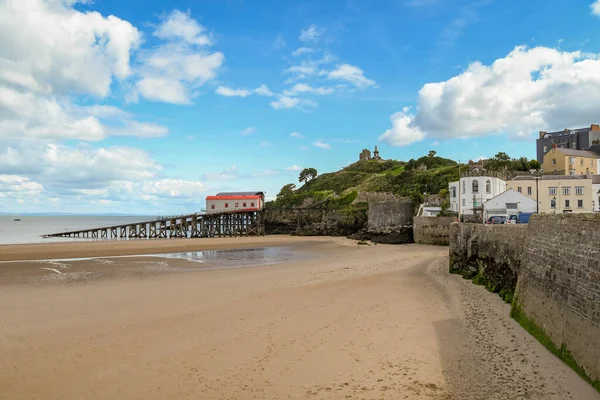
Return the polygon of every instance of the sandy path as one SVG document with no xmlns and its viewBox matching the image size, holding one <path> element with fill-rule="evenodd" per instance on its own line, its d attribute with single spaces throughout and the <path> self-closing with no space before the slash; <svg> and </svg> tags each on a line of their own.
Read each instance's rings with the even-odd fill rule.
<svg viewBox="0 0 600 400">
<path fill-rule="evenodd" d="M 329 244 L 315 247 L 327 257 L 271 266 L 175 274 L 143 279 L 117 279 L 71 285 L 26 286 L 4 286 L 0 292 L 0 399 L 166 399 L 298 399 L 311 398 L 418 399 L 563 399 L 568 398 L 598 400 L 600 396 L 510 320 L 507 307 L 498 297 L 445 272 L 447 249 L 414 245 L 360 247 L 342 239 L 327 239 Z"/>
</svg>

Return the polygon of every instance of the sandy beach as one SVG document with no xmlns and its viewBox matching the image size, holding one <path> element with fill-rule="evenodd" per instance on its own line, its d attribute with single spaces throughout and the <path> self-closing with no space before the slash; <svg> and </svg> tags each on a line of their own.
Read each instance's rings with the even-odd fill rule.
<svg viewBox="0 0 600 400">
<path fill-rule="evenodd" d="M 73 261 L 54 272 L 38 261 L 0 263 L 0 399 L 470 399 L 573 399 L 600 400 L 600 395 L 509 318 L 509 306 L 484 289 L 447 272 L 448 248 L 414 245 L 392 246 L 380 245 L 362 246 L 343 238 L 265 237 L 261 238 L 72 243 L 0 246 L 0 261 L 136 255 L 143 257 Z M 164 269 L 149 268 L 156 259 L 149 254 L 281 246 L 309 257 L 263 266 L 205 269 L 185 259 L 162 260 Z M 74 272 L 81 274 L 71 280 L 41 279 Z"/>
</svg>

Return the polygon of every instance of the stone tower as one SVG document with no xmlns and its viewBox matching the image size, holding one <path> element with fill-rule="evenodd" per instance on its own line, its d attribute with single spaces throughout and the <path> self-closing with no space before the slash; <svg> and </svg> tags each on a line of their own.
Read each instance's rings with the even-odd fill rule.
<svg viewBox="0 0 600 400">
<path fill-rule="evenodd" d="M 381 160 L 381 158 L 379 154 L 379 151 L 377 146 L 376 144 L 373 154 L 373 159 L 376 160 Z"/>
</svg>

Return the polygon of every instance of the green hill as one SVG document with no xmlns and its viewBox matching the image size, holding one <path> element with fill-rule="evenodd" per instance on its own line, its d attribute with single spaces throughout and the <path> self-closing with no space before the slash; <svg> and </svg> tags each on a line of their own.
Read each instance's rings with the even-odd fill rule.
<svg viewBox="0 0 600 400">
<path fill-rule="evenodd" d="M 335 206 L 345 206 L 354 200 L 359 191 L 368 192 L 387 192 L 402 196 L 412 197 L 416 205 L 422 202 L 424 194 L 437 194 L 443 189 L 447 189 L 449 181 L 458 180 L 458 164 L 452 160 L 434 156 L 426 156 L 415 160 L 411 160 L 407 162 L 391 160 L 379 161 L 373 160 L 356 162 L 336 172 L 322 174 L 309 181 L 296 190 L 291 184 L 285 186 L 277 197 L 276 205 L 283 206 L 300 205 L 307 197 L 319 202 L 326 201 Z"/>
</svg>

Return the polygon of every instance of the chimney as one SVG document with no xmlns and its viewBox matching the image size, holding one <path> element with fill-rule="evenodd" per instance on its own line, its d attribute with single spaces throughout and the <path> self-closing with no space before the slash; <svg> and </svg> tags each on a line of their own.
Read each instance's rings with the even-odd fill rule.
<svg viewBox="0 0 600 400">
<path fill-rule="evenodd" d="M 591 130 L 594 131 L 600 131 L 600 125 L 596 124 L 592 124 L 591 126 Z"/>
<path fill-rule="evenodd" d="M 548 133 L 544 131 L 539 131 L 539 139 L 542 139 L 544 136 L 545 135 Z"/>
<path fill-rule="evenodd" d="M 553 149 L 556 149 L 557 148 L 557 144 L 555 143 L 553 143 L 552 146 Z"/>
</svg>

